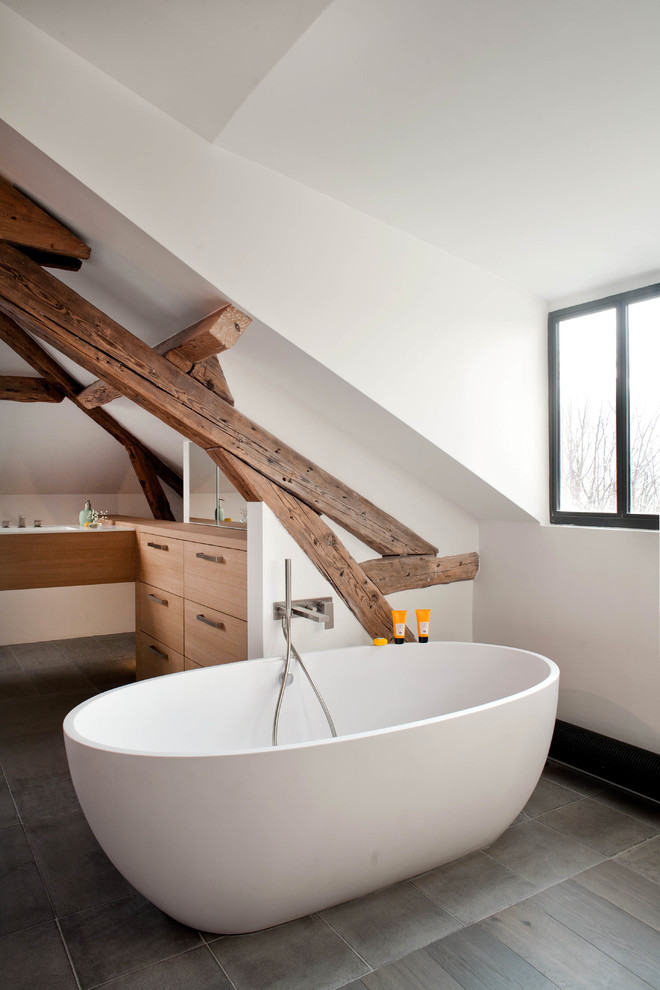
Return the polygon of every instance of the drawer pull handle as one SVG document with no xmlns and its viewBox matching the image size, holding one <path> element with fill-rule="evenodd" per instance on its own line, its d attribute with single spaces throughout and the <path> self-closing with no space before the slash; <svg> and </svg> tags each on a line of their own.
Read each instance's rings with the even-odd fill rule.
<svg viewBox="0 0 660 990">
<path fill-rule="evenodd" d="M 153 542 L 147 542 L 147 546 L 158 550 L 167 551 L 169 550 L 169 546 L 167 545 L 158 544 Z"/>
<path fill-rule="evenodd" d="M 167 606 L 168 604 L 168 600 L 159 598 L 155 595 L 151 593 L 147 595 L 147 599 L 157 604 Z"/>
<path fill-rule="evenodd" d="M 218 563 L 225 563 L 225 558 L 221 556 L 214 556 L 203 553 L 199 552 L 201 553 L 196 553 L 196 558 Z"/>
<path fill-rule="evenodd" d="M 167 654 L 165 654 L 152 645 L 148 645 L 148 649 L 155 654 L 160 659 L 167 661 L 169 658 Z"/>
<path fill-rule="evenodd" d="M 220 622 L 216 622 L 207 618 L 202 613 L 196 616 L 197 620 L 214 628 L 219 629 L 225 629 L 224 623 Z"/>
</svg>

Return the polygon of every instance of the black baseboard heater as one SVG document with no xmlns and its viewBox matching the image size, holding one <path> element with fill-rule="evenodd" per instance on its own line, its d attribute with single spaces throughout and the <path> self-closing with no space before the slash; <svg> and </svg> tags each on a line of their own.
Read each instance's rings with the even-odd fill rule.
<svg viewBox="0 0 660 990">
<path fill-rule="evenodd" d="M 552 759 L 660 802 L 660 755 L 557 719 L 549 753 Z"/>
</svg>

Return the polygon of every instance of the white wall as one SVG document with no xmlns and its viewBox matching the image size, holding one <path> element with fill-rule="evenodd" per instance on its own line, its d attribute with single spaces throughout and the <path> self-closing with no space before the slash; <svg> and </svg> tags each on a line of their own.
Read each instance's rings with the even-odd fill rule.
<svg viewBox="0 0 660 990">
<path fill-rule="evenodd" d="M 561 670 L 558 718 L 655 752 L 660 752 L 659 534 L 651 532 L 491 522 L 480 526 L 481 570 L 474 597 L 474 640 L 499 643 L 530 649 L 556 660 Z"/>
<path fill-rule="evenodd" d="M 13 526 L 18 524 L 18 515 L 28 516 L 27 526 L 32 528 L 35 519 L 40 519 L 43 526 L 70 525 L 78 525 L 80 511 L 84 508 L 85 500 L 89 498 L 93 508 L 98 511 L 107 510 L 110 515 L 140 516 L 150 518 L 151 514 L 146 499 L 142 493 L 100 493 L 92 489 L 79 494 L 38 494 L 33 492 L 18 494 L 0 493 L 0 520 L 9 520 Z M 181 510 L 181 499 L 168 490 L 168 496 L 175 514 Z"/>
<path fill-rule="evenodd" d="M 0 105 L 6 122 L 239 305 L 365 393 L 535 517 L 543 519 L 546 509 L 545 306 L 531 295 L 463 261 L 286 178 L 211 145 L 138 98 L 8 10 L 0 7 L 4 48 L 0 62 Z"/>
<path fill-rule="evenodd" d="M 322 576 L 269 509 L 262 503 L 250 503 L 248 507 L 248 654 L 250 659 L 281 654 L 285 645 L 280 622 L 273 619 L 273 603 L 285 599 L 284 560 L 289 557 L 292 562 L 292 599 L 332 596 L 334 607 L 334 629 L 328 630 L 320 624 L 300 617 L 294 619 L 292 631 L 294 643 L 299 652 L 306 652 L 369 644 L 371 639 L 332 587 Z M 457 584 L 397 593 L 387 596 L 392 608 L 408 610 L 407 625 L 416 634 L 415 608 L 431 608 L 430 639 L 468 641 L 472 639 L 472 582 L 462 582 Z M 326 520 L 355 559 L 365 560 L 370 551 L 351 535 Z"/>
<path fill-rule="evenodd" d="M 135 584 L 130 582 L 102 585 L 8 591 L 0 592 L 0 644 L 28 643 L 135 631 Z"/>
</svg>

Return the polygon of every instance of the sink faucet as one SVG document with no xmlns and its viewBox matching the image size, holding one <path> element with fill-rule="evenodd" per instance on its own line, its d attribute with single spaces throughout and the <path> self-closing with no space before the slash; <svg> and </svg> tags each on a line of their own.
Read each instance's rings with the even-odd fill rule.
<svg viewBox="0 0 660 990">
<path fill-rule="evenodd" d="M 26 526 L 27 519 L 27 515 L 19 515 L 18 522 L 18 527 L 21 528 L 25 528 Z"/>
</svg>

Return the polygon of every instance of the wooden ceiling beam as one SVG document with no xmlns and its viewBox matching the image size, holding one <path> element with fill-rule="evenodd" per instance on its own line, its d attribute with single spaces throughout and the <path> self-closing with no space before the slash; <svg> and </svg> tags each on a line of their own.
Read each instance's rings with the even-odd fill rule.
<svg viewBox="0 0 660 990">
<path fill-rule="evenodd" d="M 371 638 L 382 637 L 392 640 L 393 632 L 391 607 L 378 588 L 351 555 L 336 535 L 318 514 L 308 506 L 229 452 L 222 460 L 232 464 L 233 474 L 241 479 L 242 484 L 268 506 L 344 602 Z M 406 628 L 406 640 L 415 642 L 415 636 Z"/>
<path fill-rule="evenodd" d="M 227 304 L 216 312 L 156 345 L 153 350 L 158 354 L 164 356 L 180 370 L 188 374 L 233 404 L 233 400 L 222 371 L 216 359 L 216 370 L 206 365 L 207 360 L 233 346 L 252 320 L 231 305 Z M 102 405 L 119 397 L 124 393 L 102 380 L 96 380 L 80 394 L 80 402 L 89 408 Z"/>
<path fill-rule="evenodd" d="M 90 257 L 91 249 L 70 230 L 38 206 L 23 193 L 6 180 L 0 178 L 0 239 L 21 247 L 46 252 L 50 255 L 58 255 L 71 258 L 86 259 Z"/>
<path fill-rule="evenodd" d="M 54 385 L 44 379 L 24 376 L 0 376 L 0 399 L 24 402 L 43 402 L 60 403 L 65 397 L 62 391 Z"/>
<path fill-rule="evenodd" d="M 143 447 L 135 445 L 128 445 L 126 449 L 137 477 L 150 508 L 154 519 L 162 520 L 175 521 L 175 517 L 158 478 L 153 462 L 150 457 L 146 455 Z"/>
<path fill-rule="evenodd" d="M 42 267 L 76 272 L 80 270 L 82 266 L 82 259 L 40 250 L 21 246 L 20 249 L 26 256 L 30 258 Z"/>
<path fill-rule="evenodd" d="M 410 555 L 390 556 L 362 562 L 361 566 L 364 571 L 384 594 L 391 594 L 400 591 L 471 580 L 476 577 L 479 567 L 479 555 L 475 551 L 459 555 L 439 557 L 427 555 Z"/>
<path fill-rule="evenodd" d="M 160 458 L 146 447 L 132 434 L 102 409 L 88 410 L 77 401 L 81 385 L 19 325 L 0 311 L 0 338 L 49 382 L 58 389 L 100 427 L 112 436 L 127 449 L 131 448 L 138 449 L 151 461 L 158 476 L 180 497 L 183 493 L 183 482 L 181 477 Z"/>
<path fill-rule="evenodd" d="M 0 307 L 89 371 L 98 374 L 144 408 L 204 449 L 219 447 L 236 456 L 319 513 L 324 513 L 380 554 L 436 554 L 437 549 L 414 532 L 282 442 L 185 374 L 58 280 L 7 245 L 0 245 Z"/>
<path fill-rule="evenodd" d="M 213 355 L 193 365 L 192 369 L 188 373 L 192 378 L 233 406 L 234 400 L 223 371 L 216 356 Z M 167 358 L 171 357 L 168 353 Z"/>
</svg>

